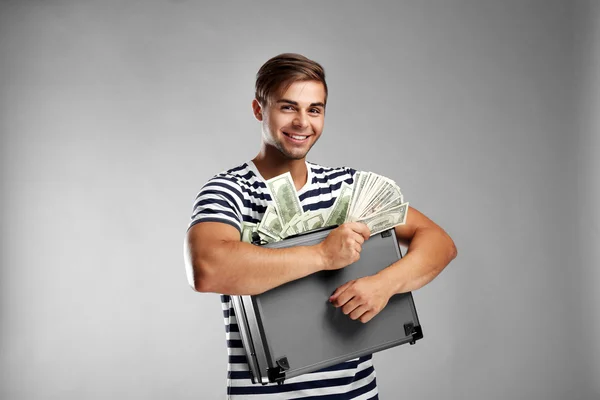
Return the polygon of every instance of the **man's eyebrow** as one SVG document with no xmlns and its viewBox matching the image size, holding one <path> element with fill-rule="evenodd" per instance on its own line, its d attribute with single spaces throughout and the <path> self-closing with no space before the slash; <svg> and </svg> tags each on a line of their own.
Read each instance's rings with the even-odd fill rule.
<svg viewBox="0 0 600 400">
<path fill-rule="evenodd" d="M 287 103 L 298 106 L 298 103 L 295 101 L 287 99 L 281 99 L 276 102 L 277 103 Z M 312 103 L 308 106 L 311 107 L 319 106 L 321 107 L 325 107 L 325 104 L 321 102 L 315 102 L 317 103 Z"/>
</svg>

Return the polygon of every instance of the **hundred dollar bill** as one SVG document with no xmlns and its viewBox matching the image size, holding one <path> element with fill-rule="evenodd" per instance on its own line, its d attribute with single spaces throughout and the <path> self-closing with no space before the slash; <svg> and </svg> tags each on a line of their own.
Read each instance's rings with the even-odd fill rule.
<svg viewBox="0 0 600 400">
<path fill-rule="evenodd" d="M 346 220 L 349 221 L 355 221 L 355 209 L 360 199 L 362 190 L 364 186 L 368 173 L 369 172 L 360 171 L 355 174 L 354 178 L 354 182 L 352 194 Z"/>
<path fill-rule="evenodd" d="M 387 202 L 390 197 L 394 195 L 394 185 L 382 179 L 381 178 L 376 187 L 375 192 L 368 200 L 368 202 L 361 207 L 361 214 L 357 215 L 358 218 L 362 218 L 365 214 L 366 211 L 376 208 L 386 202 Z"/>
<path fill-rule="evenodd" d="M 281 238 L 279 237 L 275 238 L 268 235 L 259 233 L 259 235 L 262 241 L 264 241 L 267 243 L 271 243 L 276 242 L 281 240 Z"/>
<path fill-rule="evenodd" d="M 276 239 L 280 238 L 280 234 L 282 229 L 282 223 L 275 207 L 271 203 L 267 208 L 265 212 L 261 221 L 258 226 L 258 232 L 262 233 Z"/>
<path fill-rule="evenodd" d="M 241 241 L 249 243 L 253 242 L 252 241 L 252 236 L 253 232 L 257 231 L 257 224 L 245 222 L 242 222 L 242 224 Z"/>
<path fill-rule="evenodd" d="M 311 215 L 303 220 L 304 230 L 302 231 L 307 231 L 323 227 L 324 225 L 324 217 L 322 213 L 316 213 L 312 214 L 311 212 Z"/>
<path fill-rule="evenodd" d="M 358 220 L 360 212 L 363 208 L 365 202 L 369 199 L 373 197 L 371 189 L 377 178 L 375 174 L 370 172 L 364 172 L 365 176 L 361 181 L 359 187 L 360 190 L 357 194 L 356 202 L 353 205 L 353 211 L 351 215 L 354 220 Z"/>
<path fill-rule="evenodd" d="M 296 214 L 303 214 L 303 210 L 295 188 L 293 180 L 290 173 L 286 171 L 286 173 L 273 178 L 266 182 L 271 194 L 277 210 L 282 226 L 286 226 Z"/>
<path fill-rule="evenodd" d="M 294 222 L 293 226 L 294 230 L 297 234 L 302 233 L 305 231 L 306 231 L 304 223 L 305 223 L 304 219 L 303 218 L 299 218 Z"/>
<path fill-rule="evenodd" d="M 326 226 L 339 225 L 343 224 L 346 220 L 350 203 L 352 197 L 353 191 L 353 187 L 345 182 L 343 182 L 341 187 L 340 192 L 326 220 L 322 226 Z"/>
<path fill-rule="evenodd" d="M 362 212 L 358 217 L 359 219 L 363 219 L 371 217 L 381 213 L 383 213 L 390 209 L 394 208 L 404 203 L 402 194 L 397 186 L 387 187 L 387 194 L 380 197 L 375 201 L 372 201 Z"/>
<path fill-rule="evenodd" d="M 357 221 L 367 224 L 371 232 L 371 236 L 396 226 L 404 224 L 406 221 L 406 216 L 409 203 L 407 202 L 376 216 Z"/>
<path fill-rule="evenodd" d="M 285 238 L 285 237 L 299 233 L 296 229 L 296 224 L 299 219 L 303 215 L 297 214 L 292 217 L 292 218 L 289 222 L 282 227 L 280 237 Z"/>
</svg>

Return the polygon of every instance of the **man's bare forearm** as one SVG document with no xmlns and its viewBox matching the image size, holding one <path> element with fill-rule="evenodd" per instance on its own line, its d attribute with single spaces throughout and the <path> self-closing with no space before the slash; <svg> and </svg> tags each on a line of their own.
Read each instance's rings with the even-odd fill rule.
<svg viewBox="0 0 600 400">
<path fill-rule="evenodd" d="M 235 295 L 256 295 L 288 282 L 301 278 L 324 269 L 324 261 L 318 246 L 302 246 L 280 249 L 273 249 L 261 247 L 244 242 L 224 241 L 204 253 L 194 265 L 197 275 L 198 285 L 201 291 Z"/>
<path fill-rule="evenodd" d="M 377 273 L 386 282 L 390 285 L 391 293 L 403 293 L 415 290 L 424 286 L 433 280 L 457 255 L 457 251 L 453 241 L 443 230 L 435 228 L 421 228 L 416 231 L 409 245 L 406 255 L 400 260 Z"/>
</svg>

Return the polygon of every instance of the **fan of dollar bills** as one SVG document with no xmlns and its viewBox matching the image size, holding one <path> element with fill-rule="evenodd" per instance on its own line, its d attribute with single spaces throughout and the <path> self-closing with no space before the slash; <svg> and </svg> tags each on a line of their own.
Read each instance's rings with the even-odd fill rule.
<svg viewBox="0 0 600 400">
<path fill-rule="evenodd" d="M 343 182 L 338 196 L 332 207 L 324 210 L 304 212 L 297 194 L 293 180 L 289 172 L 270 179 L 267 183 L 273 202 L 267 207 L 260 224 L 242 223 L 242 241 L 251 242 L 253 233 L 258 232 L 260 238 L 268 243 L 279 241 L 287 237 L 319 228 L 342 224 L 346 222 L 361 222 L 366 224 L 373 235 L 405 223 L 409 202 L 403 202 L 403 196 L 399 188 L 393 180 L 370 172 L 359 171 L 355 174 L 353 186 Z"/>
</svg>

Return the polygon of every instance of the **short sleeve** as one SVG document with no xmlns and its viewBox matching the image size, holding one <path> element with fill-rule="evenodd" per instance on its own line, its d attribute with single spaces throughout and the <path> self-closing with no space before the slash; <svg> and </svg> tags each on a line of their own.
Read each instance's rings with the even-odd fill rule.
<svg viewBox="0 0 600 400">
<path fill-rule="evenodd" d="M 350 177 L 350 184 L 353 184 L 354 182 L 355 175 L 357 171 L 353 168 L 349 167 L 342 167 Z"/>
<path fill-rule="evenodd" d="M 188 229 L 200 222 L 219 222 L 228 224 L 234 227 L 241 232 L 241 225 L 242 217 L 241 208 L 243 204 L 243 196 L 239 186 L 233 177 L 218 175 L 210 179 L 201 189 L 194 202 L 192 214 L 189 224 Z"/>
</svg>

